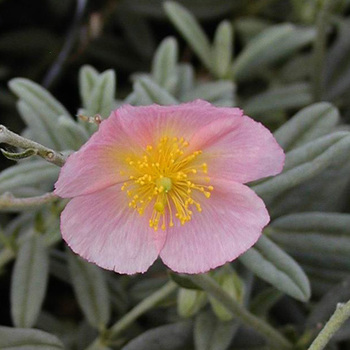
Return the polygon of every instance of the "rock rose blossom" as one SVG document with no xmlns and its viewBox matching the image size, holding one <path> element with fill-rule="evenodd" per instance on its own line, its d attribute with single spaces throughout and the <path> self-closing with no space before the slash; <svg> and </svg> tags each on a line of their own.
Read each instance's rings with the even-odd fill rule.
<svg viewBox="0 0 350 350">
<path fill-rule="evenodd" d="M 62 236 L 74 252 L 106 269 L 129 274 L 146 271 L 159 256 L 170 269 L 183 273 L 201 273 L 235 259 L 254 244 L 269 221 L 269 215 L 263 202 L 245 183 L 281 172 L 284 161 L 284 153 L 270 132 L 261 124 L 244 115 L 239 108 L 219 108 L 201 100 L 175 106 L 162 106 L 156 105 L 137 107 L 126 105 L 116 110 L 100 124 L 99 129 L 81 149 L 69 156 L 61 171 L 55 186 L 55 193 L 62 198 L 72 198 L 60 216 Z"/>
</svg>

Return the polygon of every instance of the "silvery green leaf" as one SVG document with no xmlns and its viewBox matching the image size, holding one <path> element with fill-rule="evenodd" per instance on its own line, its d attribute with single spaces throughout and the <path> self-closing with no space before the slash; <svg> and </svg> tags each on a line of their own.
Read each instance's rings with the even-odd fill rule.
<svg viewBox="0 0 350 350">
<path fill-rule="evenodd" d="M 25 137 L 31 139 L 47 147 L 52 148 L 58 148 L 60 143 L 56 138 L 52 139 L 50 136 L 51 130 L 47 128 L 47 125 L 42 121 L 42 117 L 27 103 L 20 99 L 17 103 L 17 109 L 22 119 L 28 127 L 25 134 L 22 135 Z"/>
<path fill-rule="evenodd" d="M 163 88 L 156 83 L 148 77 L 143 76 L 136 81 L 134 85 L 134 89 L 136 93 L 138 98 L 137 100 L 138 104 L 149 104 L 156 103 L 162 105 L 169 105 L 178 104 L 178 101 Z"/>
<path fill-rule="evenodd" d="M 177 284 L 181 287 L 185 289 L 196 290 L 201 290 L 203 289 L 196 284 L 184 274 L 181 274 L 169 271 L 168 273 L 170 278 Z"/>
<path fill-rule="evenodd" d="M 319 138 L 293 150 L 287 153 L 284 169 L 282 173 L 259 184 L 253 186 L 254 191 L 265 200 L 271 200 L 281 194 L 285 191 L 298 185 L 322 172 L 325 169 L 337 158 L 350 151 L 350 133 L 346 132 L 336 132 L 329 135 Z"/>
<path fill-rule="evenodd" d="M 274 135 L 279 144 L 286 152 L 305 143 L 313 140 L 330 132 L 338 124 L 340 119 L 338 110 L 331 104 L 326 102 L 319 102 L 321 103 L 316 103 L 301 110 L 275 132 Z"/>
<path fill-rule="evenodd" d="M 309 52 L 307 53 L 303 53 L 289 59 L 283 67 L 280 72 L 280 77 L 283 82 L 287 83 L 291 83 L 301 81 L 305 81 L 309 80 L 312 74 L 313 65 L 312 64 L 312 56 Z"/>
<path fill-rule="evenodd" d="M 25 151 L 16 153 L 12 152 L 9 152 L 1 148 L 0 149 L 1 153 L 7 158 L 11 160 L 18 160 L 27 158 L 37 154 L 37 151 L 34 149 L 26 149 Z"/>
<path fill-rule="evenodd" d="M 223 322 L 219 320 L 210 312 L 202 312 L 195 318 L 194 333 L 195 350 L 226 350 L 229 346 L 238 329 L 239 325 L 238 321 Z"/>
<path fill-rule="evenodd" d="M 117 13 L 118 19 L 122 26 L 122 29 L 125 35 L 126 39 L 128 43 L 135 51 L 140 57 L 147 59 L 151 58 L 155 48 L 155 41 L 150 26 L 149 22 L 142 16 L 132 11 L 124 10 L 124 8 L 119 6 Z"/>
<path fill-rule="evenodd" d="M 309 104 L 312 102 L 312 97 L 310 85 L 307 83 L 297 83 L 288 85 L 271 89 L 264 92 L 253 97 L 246 102 L 243 108 L 248 115 L 257 115 L 277 110 L 284 110 L 290 108 L 299 108 Z"/>
<path fill-rule="evenodd" d="M 175 350 L 183 349 L 191 342 L 192 328 L 192 324 L 190 321 L 186 321 L 158 327 L 150 330 L 146 331 L 134 339 L 130 341 L 127 345 L 122 348 L 122 350 L 139 350 L 143 349 L 152 350 L 160 349 Z"/>
<path fill-rule="evenodd" d="M 183 97 L 190 91 L 193 89 L 194 83 L 194 71 L 193 67 L 189 64 L 179 64 L 177 70 L 178 79 L 177 90 L 177 94 L 180 98 L 181 101 L 183 101 Z"/>
<path fill-rule="evenodd" d="M 99 74 L 96 69 L 88 65 L 85 65 L 80 69 L 79 74 L 79 88 L 82 105 L 85 109 L 87 109 L 90 103 L 90 101 L 91 95 L 95 85 L 97 84 L 99 78 Z"/>
<path fill-rule="evenodd" d="M 81 124 L 79 124 L 72 119 L 65 116 L 60 116 L 58 119 L 58 129 L 60 130 L 62 139 L 63 139 L 66 147 L 66 149 L 73 150 L 77 150 L 89 139 L 89 135 L 87 131 L 83 128 Z"/>
<path fill-rule="evenodd" d="M 203 99 L 212 103 L 215 104 L 217 101 L 226 100 L 232 101 L 232 105 L 234 105 L 234 101 L 235 85 L 231 81 L 225 80 L 219 80 L 214 82 L 203 83 L 199 85 L 195 88 L 188 92 L 183 98 L 184 101 L 191 101 L 197 99 Z"/>
<path fill-rule="evenodd" d="M 172 1 L 166 1 L 164 5 L 165 11 L 169 18 L 175 26 L 180 32 L 201 60 L 204 65 L 209 69 L 211 69 L 211 49 L 209 41 L 206 35 L 195 18 L 184 6 Z"/>
<path fill-rule="evenodd" d="M 76 297 L 81 308 L 85 316 L 91 325 L 99 329 L 106 325 L 110 316 L 110 300 L 107 285 L 102 270 L 95 265 L 87 262 L 70 252 L 68 252 L 68 265 Z"/>
<path fill-rule="evenodd" d="M 232 68 L 233 72 L 234 78 L 238 80 L 243 80 L 251 76 L 264 66 L 274 63 L 281 59 L 289 56 L 294 52 L 311 43 L 315 35 L 315 30 L 312 28 L 299 28 L 291 24 L 281 24 L 269 27 L 251 40 L 235 60 Z"/>
<path fill-rule="evenodd" d="M 215 33 L 213 45 L 212 50 L 212 60 L 213 70 L 218 78 L 229 78 L 231 61 L 232 61 L 233 47 L 233 29 L 231 24 L 227 21 L 222 21 L 217 28 Z"/>
<path fill-rule="evenodd" d="M 63 149 L 61 144 L 60 135 L 58 135 L 56 126 L 58 116 L 63 115 L 70 116 L 69 112 L 47 91 L 39 85 L 25 78 L 14 78 L 9 83 L 9 87 L 14 94 L 16 94 L 19 99 L 25 102 L 27 106 L 22 106 L 22 113 L 28 113 L 27 121 L 33 120 L 33 112 L 39 117 L 41 122 L 45 128 L 45 132 L 49 135 L 56 149 Z M 38 121 L 34 123 L 38 126 Z"/>
<path fill-rule="evenodd" d="M 59 339 L 55 336 L 51 334 L 35 329 L 23 329 L 6 327 L 0 326 L 0 348 L 3 350 L 44 350 L 51 350 L 64 349 L 63 345 Z"/>
<path fill-rule="evenodd" d="M 169 37 L 164 39 L 158 48 L 154 56 L 152 64 L 152 75 L 155 82 L 165 89 L 170 92 L 174 92 L 178 79 L 177 72 L 178 49 L 178 45 L 176 39 L 172 37 Z"/>
<path fill-rule="evenodd" d="M 30 186 L 42 186 L 44 184 L 48 187 L 53 185 L 54 181 L 57 179 L 58 175 L 60 169 L 53 165 L 44 161 L 38 160 L 33 161 L 20 163 L 11 167 L 6 169 L 0 173 L 0 193 L 9 192 L 16 189 L 23 187 Z"/>
<path fill-rule="evenodd" d="M 177 299 L 177 308 L 178 314 L 182 317 L 191 317 L 197 313 L 205 304 L 207 300 L 206 293 L 202 291 L 179 288 Z"/>
<path fill-rule="evenodd" d="M 284 216 L 276 220 L 270 225 L 268 229 L 272 239 L 287 249 L 291 249 L 301 252 L 307 252 L 312 246 L 312 253 L 317 253 L 325 255 L 330 254 L 339 259 L 343 256 L 348 257 L 350 253 L 350 214 L 329 213 L 315 212 L 313 213 L 301 213 Z"/>
<path fill-rule="evenodd" d="M 91 92 L 89 100 L 86 109 L 89 116 L 93 116 L 97 114 L 101 115 L 103 118 L 107 118 L 110 114 L 113 108 L 114 103 L 114 99 L 116 87 L 116 76 L 114 70 L 108 70 L 100 74 Z"/>
<path fill-rule="evenodd" d="M 309 282 L 307 277 L 299 265 L 286 253 L 268 238 L 263 235 L 256 244 L 239 258 L 239 259 L 244 265 L 258 276 L 271 284 L 279 290 L 301 301 L 307 301 L 310 297 L 311 292 Z"/>
<path fill-rule="evenodd" d="M 324 72 L 324 84 L 325 98 L 328 100 L 333 100 L 338 97 L 347 92 L 350 85 L 350 71 L 348 63 L 349 62 L 350 42 L 349 37 L 350 21 L 348 20 L 340 21 L 338 37 L 334 44 L 328 52 Z"/>
<path fill-rule="evenodd" d="M 16 327 L 29 328 L 36 324 L 35 323 L 39 314 L 43 301 L 45 295 L 48 277 L 48 257 L 46 249 L 42 242 L 41 237 L 33 235 L 21 245 L 15 264 L 12 277 L 11 286 L 11 311 L 12 319 Z"/>
</svg>

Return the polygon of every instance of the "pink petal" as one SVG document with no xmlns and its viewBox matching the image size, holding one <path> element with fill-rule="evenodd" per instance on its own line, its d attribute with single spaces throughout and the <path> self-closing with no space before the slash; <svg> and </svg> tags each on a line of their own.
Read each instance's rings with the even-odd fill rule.
<svg viewBox="0 0 350 350">
<path fill-rule="evenodd" d="M 216 120 L 200 129 L 189 142 L 192 149 L 199 149 L 203 151 L 203 157 L 208 165 L 209 176 L 212 176 L 242 183 L 253 181 L 265 177 L 275 175 L 281 172 L 284 164 L 285 154 L 269 130 L 261 124 L 246 116 L 238 116 L 235 112 L 228 108 L 218 108 L 218 113 L 222 113 L 222 118 Z"/>
<path fill-rule="evenodd" d="M 258 240 L 264 226 L 269 222 L 269 215 L 262 200 L 248 187 L 238 183 L 221 180 L 213 181 L 214 191 L 209 199 L 201 199 L 202 213 L 194 212 L 192 219 L 183 226 L 176 222 L 175 226 L 168 230 L 166 241 L 160 255 L 163 261 L 170 269 L 182 273 L 202 273 L 233 260 L 250 248 Z"/>
<path fill-rule="evenodd" d="M 165 239 L 165 233 L 161 230 L 155 231 L 149 227 L 149 212 L 141 216 L 134 210 L 128 207 L 128 198 L 118 185 L 90 194 L 77 197 L 71 200 L 61 214 L 61 230 L 63 238 L 75 253 L 105 269 L 113 270 L 119 273 L 133 274 L 139 272 L 145 272 L 156 259 Z"/>
<path fill-rule="evenodd" d="M 129 154 L 142 154 L 148 144 L 155 145 L 162 136 L 184 137 L 188 141 L 204 125 L 220 119 L 222 116 L 217 108 L 205 101 L 198 100 L 193 102 L 175 106 L 162 106 L 156 105 L 137 107 L 125 105 L 112 113 L 110 117 L 102 122 L 99 129 L 81 149 L 70 156 L 61 170 L 59 178 L 55 185 L 55 193 L 61 197 L 69 198 L 84 194 L 88 194 L 126 180 L 120 173 L 125 165 L 125 160 Z M 231 108 L 231 115 L 239 115 L 243 114 L 239 109 Z"/>
</svg>

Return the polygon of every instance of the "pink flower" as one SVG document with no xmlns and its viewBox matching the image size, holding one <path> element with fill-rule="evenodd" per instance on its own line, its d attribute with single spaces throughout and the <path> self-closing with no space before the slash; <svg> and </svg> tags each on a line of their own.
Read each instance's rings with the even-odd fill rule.
<svg viewBox="0 0 350 350">
<path fill-rule="evenodd" d="M 201 273 L 235 259 L 254 244 L 269 221 L 269 216 L 263 202 L 245 183 L 281 172 L 284 161 L 284 153 L 270 132 L 261 124 L 246 116 L 238 108 L 217 108 L 204 101 L 197 101 L 176 106 L 163 106 L 155 105 L 142 107 L 124 106 L 113 112 L 109 118 L 101 123 L 99 129 L 79 151 L 71 155 L 62 169 L 54 193 L 64 198 L 72 198 L 61 215 L 61 229 L 63 238 L 76 253 L 104 268 L 118 272 L 130 274 L 146 271 L 159 255 L 169 269 L 184 273 Z"/>
</svg>

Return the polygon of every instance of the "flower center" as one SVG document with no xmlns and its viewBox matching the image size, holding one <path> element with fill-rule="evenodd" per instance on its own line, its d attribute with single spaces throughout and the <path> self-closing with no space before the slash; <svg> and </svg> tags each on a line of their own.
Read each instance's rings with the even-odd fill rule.
<svg viewBox="0 0 350 350">
<path fill-rule="evenodd" d="M 199 202 L 201 194 L 205 198 L 209 198 L 213 187 L 209 185 L 210 179 L 207 175 L 207 164 L 201 161 L 203 160 L 202 151 L 185 152 L 189 143 L 182 138 L 172 137 L 165 136 L 161 138 L 156 146 L 148 145 L 141 156 L 131 156 L 126 159 L 127 171 L 129 174 L 129 180 L 124 183 L 121 189 L 126 192 L 130 199 L 129 203 L 129 207 L 137 210 L 141 216 L 148 206 L 152 206 L 153 210 L 148 224 L 156 231 L 160 226 L 164 231 L 167 226 L 172 227 L 174 224 L 174 216 L 183 224 L 191 220 L 193 213 L 192 209 L 194 208 L 199 212 L 203 211 Z"/>
</svg>

